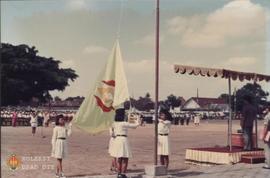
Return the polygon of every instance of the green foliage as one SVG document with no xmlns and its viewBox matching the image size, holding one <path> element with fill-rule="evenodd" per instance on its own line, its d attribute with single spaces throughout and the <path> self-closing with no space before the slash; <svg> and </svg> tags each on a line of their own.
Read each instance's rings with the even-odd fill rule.
<svg viewBox="0 0 270 178">
<path fill-rule="evenodd" d="M 126 109 L 129 109 L 130 107 L 130 105 L 141 111 L 148 111 L 154 109 L 155 104 L 151 97 L 149 93 L 146 93 L 145 97 L 140 97 L 137 99 L 131 98 L 130 101 L 125 102 L 124 105 Z M 159 101 L 159 105 L 161 105 L 165 106 L 169 108 L 171 107 L 173 108 L 178 107 L 182 104 L 181 102 L 181 98 L 177 97 L 172 94 L 170 95 L 169 95 L 165 101 Z"/>
<path fill-rule="evenodd" d="M 2 43 L 1 52 L 1 105 L 14 105 L 18 104 L 22 102 L 28 102 L 35 98 L 39 100 L 37 101 L 44 102 L 51 98 L 49 91 L 56 90 L 63 91 L 69 84 L 69 80 L 74 81 L 78 76 L 73 69 L 69 68 L 65 69 L 59 67 L 60 61 L 51 58 L 44 57 L 37 55 L 38 51 L 34 47 L 30 47 L 26 45 L 20 45 L 16 46 L 9 44 Z"/>
<path fill-rule="evenodd" d="M 150 98 L 150 94 L 148 93 L 147 92 L 145 98 Z"/>
<path fill-rule="evenodd" d="M 168 96 L 167 99 L 166 101 L 165 99 L 165 103 L 169 108 L 170 106 L 173 110 L 175 107 L 178 107 L 182 104 L 180 98 L 178 98 L 172 94 Z"/>
<path fill-rule="evenodd" d="M 147 93 L 145 97 L 139 97 L 139 99 L 134 102 L 135 109 L 136 107 L 139 110 L 144 111 L 148 111 L 152 109 L 154 109 L 154 103 L 151 98 L 149 93 Z"/>
<path fill-rule="evenodd" d="M 124 104 L 124 106 L 126 109 L 130 109 L 130 106 L 134 107 L 139 110 L 142 111 L 148 111 L 152 109 L 154 109 L 154 102 L 153 102 L 149 93 L 146 93 L 145 97 L 139 97 L 137 100 L 133 98 L 130 98 L 130 101 L 126 101 Z"/>
<path fill-rule="evenodd" d="M 223 99 L 228 105 L 229 103 L 229 98 L 230 100 L 229 95 L 230 94 L 222 94 L 217 98 Z M 232 106 L 231 107 L 232 111 L 235 111 L 235 95 L 231 95 L 231 102 Z"/>
<path fill-rule="evenodd" d="M 250 96 L 252 99 L 254 105 L 260 109 L 267 105 L 267 97 L 269 94 L 269 93 L 263 90 L 259 84 L 255 83 L 247 83 L 246 85 L 241 88 L 242 89 L 237 90 L 236 95 L 236 107 L 237 111 L 241 111 L 242 109 L 244 98 L 246 96 Z"/>
<path fill-rule="evenodd" d="M 258 83 L 248 83 L 244 86 L 235 92 L 237 93 L 231 96 L 232 108 L 233 112 L 236 108 L 237 113 L 241 111 L 244 104 L 244 99 L 246 96 L 250 96 L 252 98 L 253 104 L 254 105 L 260 109 L 261 109 L 268 105 L 267 101 L 267 97 L 269 94 L 268 92 L 264 91 Z M 229 95 L 227 94 L 222 94 L 218 97 L 224 99 L 228 104 L 229 102 Z M 236 107 L 235 104 L 235 100 L 236 102 Z"/>
<path fill-rule="evenodd" d="M 58 96 L 55 96 L 54 99 L 54 101 L 58 101 L 58 102 L 63 100 Z"/>
</svg>

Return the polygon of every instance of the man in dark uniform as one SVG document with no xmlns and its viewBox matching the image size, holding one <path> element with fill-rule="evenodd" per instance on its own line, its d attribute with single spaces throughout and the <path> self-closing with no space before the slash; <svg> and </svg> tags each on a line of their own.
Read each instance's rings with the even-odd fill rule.
<svg viewBox="0 0 270 178">
<path fill-rule="evenodd" d="M 241 121 L 241 126 L 243 130 L 244 144 L 244 150 L 252 150 L 253 148 L 253 125 L 255 118 L 256 120 L 257 111 L 256 107 L 253 105 L 252 98 L 249 96 L 245 96 L 244 99 L 244 105 L 242 109 L 242 113 L 243 117 Z"/>
</svg>

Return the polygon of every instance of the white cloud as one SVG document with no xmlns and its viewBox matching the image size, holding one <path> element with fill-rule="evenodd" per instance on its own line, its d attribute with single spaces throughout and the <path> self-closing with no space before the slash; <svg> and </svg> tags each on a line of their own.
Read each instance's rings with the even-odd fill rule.
<svg viewBox="0 0 270 178">
<path fill-rule="evenodd" d="M 207 20 L 207 23 L 203 30 L 205 33 L 209 33 L 217 31 L 221 36 L 226 37 L 244 37 L 255 33 L 259 30 L 265 27 L 265 12 L 263 8 L 259 5 L 254 4 L 247 0 L 236 0 L 238 1 L 233 1 L 224 6 L 223 8 L 216 11 L 212 14 L 210 14 Z"/>
<path fill-rule="evenodd" d="M 86 54 L 94 54 L 107 53 L 108 51 L 109 50 L 103 47 L 99 46 L 89 45 L 91 46 L 88 46 L 83 49 L 83 53 Z"/>
<path fill-rule="evenodd" d="M 140 74 L 141 73 L 142 76 L 147 76 L 149 74 L 154 76 L 155 66 L 155 60 L 150 60 L 144 60 L 132 62 L 126 62 L 125 65 L 128 72 L 132 72 L 137 75 L 139 71 Z M 173 64 L 163 60 L 161 60 L 159 65 L 160 65 L 161 76 L 164 73 L 166 73 L 173 70 Z"/>
<path fill-rule="evenodd" d="M 86 1 L 84 0 L 68 0 L 66 5 L 69 10 L 76 10 L 85 9 L 86 7 Z"/>
<path fill-rule="evenodd" d="M 252 57 L 233 57 L 231 58 L 230 58 L 224 63 L 228 66 L 232 65 L 232 66 L 236 65 L 239 66 L 248 65 L 252 65 L 256 63 L 256 61 L 257 63 L 256 58 Z"/>
<path fill-rule="evenodd" d="M 151 46 L 155 45 L 155 38 L 156 40 L 155 34 L 149 34 L 145 36 L 140 39 L 139 39 L 134 42 L 134 44 L 144 45 Z M 159 36 L 160 43 L 162 43 L 164 39 L 164 36 L 162 35 Z"/>
<path fill-rule="evenodd" d="M 131 95 L 135 94 L 135 96 L 143 96 L 148 92 L 150 93 L 153 98 L 154 94 L 154 90 L 155 72 L 155 60 L 147 59 L 149 60 L 144 59 L 146 60 L 142 60 L 133 62 L 126 62 L 124 63 L 130 91 Z M 160 61 L 160 83 L 164 77 L 168 80 L 168 74 L 173 74 L 173 65 L 169 63 L 166 61 Z M 160 89 L 160 95 L 165 95 L 162 89 Z"/>
<path fill-rule="evenodd" d="M 185 46 L 189 47 L 200 48 L 214 48 L 218 47 L 223 46 L 225 42 L 223 37 L 217 34 L 210 33 L 208 34 L 203 32 L 201 33 L 194 32 L 190 31 L 192 32 L 186 32 L 182 39 L 181 43 Z"/>
<path fill-rule="evenodd" d="M 246 38 L 251 36 L 260 35 L 264 34 L 265 28 L 265 17 L 266 19 L 265 11 L 260 5 L 254 4 L 247 0 L 236 0 L 230 2 L 223 7 L 208 15 L 205 19 L 197 16 L 187 18 L 181 17 L 175 17 L 168 21 L 168 31 L 172 34 L 178 34 L 182 36 L 181 43 L 185 46 L 189 47 L 206 48 L 212 48 L 224 46 L 229 39 L 233 39 Z"/>
<path fill-rule="evenodd" d="M 189 18 L 184 17 L 180 16 L 173 17 L 172 19 L 168 20 L 167 24 L 168 26 L 168 30 L 170 34 L 180 34 L 186 31 L 194 31 L 191 29 L 195 29 L 198 28 L 202 25 L 203 21 L 203 16 L 193 15 L 195 16 L 193 16 Z"/>
<path fill-rule="evenodd" d="M 223 62 L 219 64 L 219 67 L 228 69 L 241 71 L 248 72 L 259 72 L 257 68 L 256 67 L 258 63 L 259 62 L 257 58 L 253 57 L 232 57 L 230 58 L 229 58 Z"/>
</svg>

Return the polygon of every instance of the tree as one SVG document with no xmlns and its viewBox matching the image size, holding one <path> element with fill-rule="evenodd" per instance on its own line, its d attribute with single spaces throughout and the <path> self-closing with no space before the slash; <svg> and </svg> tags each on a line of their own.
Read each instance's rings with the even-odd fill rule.
<svg viewBox="0 0 270 178">
<path fill-rule="evenodd" d="M 227 103 L 229 103 L 229 94 L 224 93 L 222 94 L 217 98 L 222 99 Z"/>
<path fill-rule="evenodd" d="M 63 100 L 59 97 L 59 96 L 55 96 L 54 99 L 54 101 L 59 102 Z"/>
<path fill-rule="evenodd" d="M 75 97 L 68 97 L 63 101 L 77 102 L 75 101 L 84 102 L 82 101 L 86 98 L 81 96 L 77 96 Z"/>
<path fill-rule="evenodd" d="M 137 100 L 133 98 L 130 99 L 130 101 L 126 101 L 124 104 L 125 108 L 128 109 L 130 108 L 130 105 L 141 111 L 148 111 L 155 108 L 155 103 L 153 102 L 149 93 L 146 93 L 145 97 L 139 97 Z M 181 97 L 177 97 L 172 94 L 170 95 L 169 95 L 165 101 L 160 101 L 159 100 L 158 105 L 169 109 L 169 107 L 171 107 L 173 108 L 181 106 L 182 102 Z"/>
<path fill-rule="evenodd" d="M 58 67 L 61 62 L 52 58 L 43 57 L 38 55 L 38 50 L 34 47 L 30 47 L 26 45 L 21 45 L 15 46 L 10 44 L 2 43 L 1 49 L 2 53 L 1 64 L 1 105 L 16 105 L 23 102 L 30 102 L 33 98 L 37 98 L 41 102 L 46 102 L 50 97 L 49 91 L 56 90 L 63 91 L 69 84 L 69 80 L 74 81 L 78 76 L 73 69 L 69 68 L 65 69 Z"/>
<path fill-rule="evenodd" d="M 147 92 L 145 96 L 145 98 L 150 98 L 151 97 L 149 93 Z"/>
<path fill-rule="evenodd" d="M 222 94 L 217 98 L 224 100 L 228 105 L 229 103 L 229 94 L 224 93 Z M 235 101 L 234 103 L 235 99 L 235 95 L 231 95 L 231 107 L 232 111 L 235 111 Z"/>
<path fill-rule="evenodd" d="M 141 111 L 148 111 L 152 109 L 154 109 L 154 103 L 151 98 L 149 93 L 146 93 L 145 97 L 139 97 L 137 100 L 133 98 L 130 98 L 130 101 L 126 101 L 124 104 L 124 106 L 126 109 L 130 109 L 130 105 L 131 106 Z"/>
<path fill-rule="evenodd" d="M 241 111 L 242 109 L 244 98 L 247 96 L 251 97 L 254 105 L 258 107 L 258 109 L 262 109 L 263 107 L 267 105 L 267 97 L 269 94 L 269 93 L 264 91 L 259 84 L 255 83 L 247 83 L 246 85 L 241 88 L 242 89 L 237 90 L 236 95 L 236 107 L 237 111 Z"/>
<path fill-rule="evenodd" d="M 148 111 L 152 109 L 154 109 L 154 103 L 150 97 L 150 94 L 148 93 L 146 93 L 145 97 L 139 97 L 139 98 L 135 103 L 135 108 L 137 108 L 139 110 L 144 111 Z"/>
<path fill-rule="evenodd" d="M 181 104 L 182 104 L 179 96 L 178 98 L 172 94 L 170 95 L 169 95 L 165 101 L 165 103 L 168 107 L 172 107 L 173 110 L 176 106 L 177 107 L 181 106 Z"/>
</svg>

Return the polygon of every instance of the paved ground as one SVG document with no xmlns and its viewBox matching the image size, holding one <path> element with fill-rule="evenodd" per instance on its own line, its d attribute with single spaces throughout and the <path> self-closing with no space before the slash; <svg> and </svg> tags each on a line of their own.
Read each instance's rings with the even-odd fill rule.
<svg viewBox="0 0 270 178">
<path fill-rule="evenodd" d="M 170 137 L 172 150 L 170 158 L 170 174 L 176 177 L 193 177 L 197 178 L 206 177 L 234 177 L 236 178 L 247 175 L 256 175 L 256 177 L 265 177 L 270 171 L 261 169 L 261 165 L 249 165 L 239 164 L 232 166 L 201 167 L 190 165 L 184 163 L 185 149 L 191 147 L 203 147 L 219 145 L 223 146 L 227 144 L 226 137 L 227 126 L 225 121 L 212 121 L 208 122 L 204 121 L 198 128 L 193 125 L 187 126 L 172 126 Z M 43 130 L 44 139 L 41 135 L 41 129 L 37 129 L 37 135 L 32 137 L 30 127 L 19 127 L 15 128 L 9 127 L 1 127 L 1 157 L 2 177 L 7 178 L 11 177 L 30 178 L 49 178 L 54 177 L 55 167 L 55 160 L 50 157 L 51 147 L 50 141 L 52 134 L 52 126 Z M 109 137 L 107 132 L 99 135 L 93 136 L 74 128 L 73 133 L 69 140 L 69 154 L 68 158 L 64 160 L 64 171 L 67 177 L 80 177 L 103 176 L 110 175 L 116 177 L 109 172 L 110 160 L 107 151 L 107 146 Z M 148 125 L 145 127 L 139 127 L 138 129 L 130 131 L 129 136 L 133 152 L 133 158 L 130 159 L 128 172 L 137 175 L 144 171 L 144 166 L 153 163 L 153 134 L 154 132 L 153 125 Z M 6 161 L 11 154 L 15 154 L 22 159 L 22 165 L 18 170 L 12 171 L 7 167 Z M 235 132 L 239 127 L 239 122 L 235 121 L 233 129 Z"/>
<path fill-rule="evenodd" d="M 240 164 L 232 165 L 223 165 L 207 167 L 206 166 L 202 167 L 192 167 L 186 170 L 170 170 L 168 176 L 161 176 L 164 177 L 169 177 L 176 178 L 180 177 L 191 178 L 270 178 L 270 170 L 268 170 L 262 169 L 263 164 L 259 164 L 251 165 L 239 163 Z M 83 177 L 86 178 L 114 178 L 117 176 L 113 175 L 108 175 L 106 176 L 93 176 Z M 142 177 L 142 173 L 131 173 L 127 175 L 129 176 L 127 177 L 138 178 Z"/>
<path fill-rule="evenodd" d="M 256 164 L 252 165 L 240 163 L 241 164 L 236 164 L 231 166 L 229 165 L 208 167 L 202 168 L 203 167 L 196 168 L 192 168 L 176 174 L 176 177 L 198 178 L 270 178 L 270 170 L 268 170 L 262 169 L 263 164 Z"/>
</svg>

